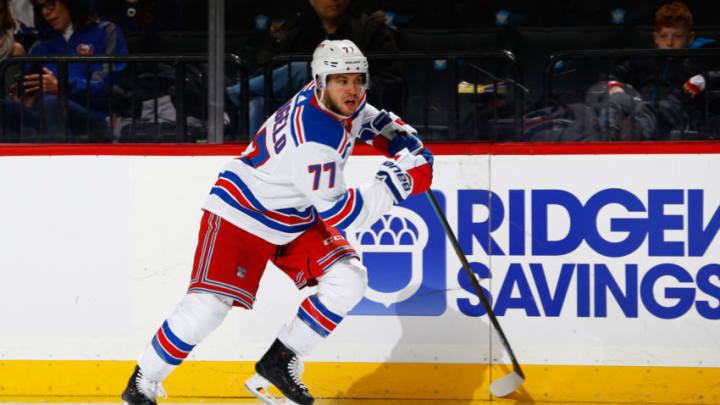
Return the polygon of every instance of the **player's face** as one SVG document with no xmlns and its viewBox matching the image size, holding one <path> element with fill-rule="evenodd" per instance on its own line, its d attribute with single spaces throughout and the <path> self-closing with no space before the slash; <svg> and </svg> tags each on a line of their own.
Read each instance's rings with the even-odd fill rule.
<svg viewBox="0 0 720 405">
<path fill-rule="evenodd" d="M 345 73 L 329 75 L 327 79 L 327 87 L 324 93 L 324 98 L 323 103 L 331 110 L 341 115 L 347 116 L 352 115 L 357 108 L 364 91 L 363 74 L 359 73 Z"/>
<path fill-rule="evenodd" d="M 658 31 L 654 31 L 653 34 L 654 42 L 659 49 L 683 49 L 688 47 L 694 40 L 695 33 L 683 26 L 677 26 L 675 27 L 663 27 Z"/>
</svg>

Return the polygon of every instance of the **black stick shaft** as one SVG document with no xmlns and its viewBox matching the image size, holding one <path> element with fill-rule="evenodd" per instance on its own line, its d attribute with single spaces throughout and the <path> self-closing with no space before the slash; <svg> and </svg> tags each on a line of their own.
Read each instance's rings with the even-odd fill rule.
<svg viewBox="0 0 720 405">
<path fill-rule="evenodd" d="M 469 279 L 475 290 L 476 294 L 479 298 L 491 322 L 498 334 L 503 345 L 510 356 L 514 370 L 524 379 L 524 375 L 512 349 L 493 311 L 491 306 L 480 285 L 472 271 L 465 255 L 463 252 L 455 235 L 439 205 L 431 189 L 428 189 L 425 193 L 442 225 L 452 245 L 466 272 Z"/>
</svg>

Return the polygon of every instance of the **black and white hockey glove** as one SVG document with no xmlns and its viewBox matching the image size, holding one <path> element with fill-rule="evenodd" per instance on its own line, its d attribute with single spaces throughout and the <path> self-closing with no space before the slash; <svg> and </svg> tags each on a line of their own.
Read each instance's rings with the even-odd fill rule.
<svg viewBox="0 0 720 405">
<path fill-rule="evenodd" d="M 390 159 L 383 162 L 376 175 L 377 179 L 384 182 L 391 194 L 396 205 L 404 200 L 411 194 L 417 194 L 425 192 L 430 188 L 432 181 L 432 167 L 434 160 L 432 153 L 428 150 L 424 149 L 416 155 L 411 154 L 407 149 L 403 149 L 396 154 L 394 159 Z"/>
</svg>

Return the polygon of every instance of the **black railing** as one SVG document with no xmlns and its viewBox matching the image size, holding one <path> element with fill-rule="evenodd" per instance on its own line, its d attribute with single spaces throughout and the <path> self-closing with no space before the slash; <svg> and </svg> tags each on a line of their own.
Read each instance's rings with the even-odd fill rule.
<svg viewBox="0 0 720 405">
<path fill-rule="evenodd" d="M 544 67 L 543 100 L 545 105 L 553 92 L 553 81 L 556 66 L 560 63 L 565 61 L 586 59 L 610 61 L 620 61 L 629 59 L 648 58 L 667 58 L 690 57 L 701 57 L 705 58 L 720 57 L 720 48 L 713 48 L 691 49 L 688 48 L 684 49 L 620 49 L 598 50 L 579 50 L 559 51 L 551 54 L 548 61 Z M 720 69 L 720 65 L 716 68 Z"/>
<path fill-rule="evenodd" d="M 612 73 L 622 62 L 635 60 L 663 62 L 673 60 L 688 62 L 694 59 L 698 60 L 697 66 L 701 66 L 706 80 L 702 103 L 703 107 L 699 107 L 700 101 L 694 104 L 698 110 L 703 109 L 701 119 L 693 120 L 689 119 L 677 128 L 672 128 L 669 133 L 664 133 L 659 127 L 652 139 L 660 140 L 687 139 L 701 140 L 718 138 L 718 131 L 711 122 L 717 113 L 718 105 L 712 105 L 720 100 L 719 90 L 716 79 L 720 54 L 720 48 L 705 48 L 701 49 L 674 49 L 670 50 L 652 49 L 571 50 L 552 53 L 544 67 L 543 82 L 542 105 L 547 106 L 555 104 L 584 103 L 596 103 L 595 107 L 606 108 L 611 104 L 602 101 L 608 94 L 607 84 L 603 87 L 604 82 L 613 79 Z M 635 100 L 652 104 L 653 111 L 659 111 L 659 96 L 639 94 L 644 89 L 632 89 L 637 92 Z M 658 70 L 653 86 L 660 88 L 668 85 L 663 83 L 665 79 Z M 644 80 L 651 80 L 646 72 L 632 72 Z M 684 110 L 688 113 L 687 107 L 677 104 L 675 108 Z M 557 91 L 556 81 L 564 87 Z M 619 140 L 611 135 L 605 140 Z M 639 139 L 650 139 L 645 136 L 635 135 Z M 683 91 L 678 87 L 677 92 Z"/>
<path fill-rule="evenodd" d="M 445 52 L 435 51 L 368 53 L 371 69 L 379 63 L 394 66 L 388 73 L 398 86 L 372 86 L 379 79 L 371 75 L 370 102 L 378 107 L 392 109 L 419 130 L 424 138 L 433 141 L 526 141 L 523 131 L 523 117 L 527 90 L 521 82 L 523 71 L 513 52 L 500 50 L 477 52 Z M 33 56 L 13 57 L 0 64 L 0 88 L 4 88 L 5 71 L 14 63 L 23 67 L 40 64 L 58 64 L 59 85 L 58 98 L 61 118 L 55 131 L 62 134 L 58 142 L 81 142 L 85 138 L 73 138 L 65 126 L 69 93 L 68 65 L 78 63 L 107 63 L 110 73 L 120 64 L 127 64 L 124 70 L 109 75 L 106 86 L 107 100 L 104 110 L 111 123 L 115 117 L 121 116 L 116 95 L 118 87 L 124 87 L 124 94 L 132 112 L 124 116 L 127 126 L 122 137 L 113 136 L 111 126 L 100 142 L 204 142 L 203 134 L 187 128 L 188 109 L 193 110 L 199 119 L 207 120 L 207 114 L 197 113 L 206 102 L 206 97 L 188 98 L 184 96 L 191 84 L 188 65 L 207 64 L 207 55 L 143 55 L 119 56 Z M 720 49 L 638 50 L 623 49 L 619 50 L 584 50 L 552 53 L 544 69 L 542 107 L 551 104 L 555 89 L 553 79 L 564 78 L 563 86 L 580 89 L 593 83 L 582 83 L 560 74 L 569 72 L 574 60 L 603 61 L 609 72 L 610 63 L 633 58 L 703 57 L 720 58 Z M 140 101 L 137 90 L 139 76 L 159 77 L 159 70 L 143 70 L 142 64 L 164 64 L 169 67 L 164 80 L 150 80 L 152 86 L 150 100 L 154 126 L 141 127 L 142 135 L 134 136 L 141 124 L 135 111 Z M 225 103 L 226 110 L 236 125 L 225 136 L 224 141 L 247 140 L 252 138 L 250 118 L 250 94 L 243 90 L 235 101 L 239 104 L 231 108 Z M 288 86 L 281 92 L 273 91 L 273 70 L 267 69 L 264 76 L 263 114 L 265 118 L 299 89 Z M 177 119 L 173 126 L 160 127 L 158 97 L 169 92 L 168 87 L 173 87 L 173 103 Z M 249 78 L 243 62 L 233 55 L 228 55 L 230 84 L 240 83 L 243 89 L 250 88 Z M 291 61 L 310 61 L 311 54 L 285 54 L 274 57 L 274 66 L 286 65 L 289 79 L 293 74 Z M 710 93 L 720 90 L 710 79 L 704 93 L 705 117 L 714 117 L 716 107 Z M 5 124 L 0 125 L 0 142 L 18 141 L 7 137 Z M 40 130 L 35 142 L 46 142 L 45 130 Z M 88 108 L 91 100 L 89 87 L 82 103 Z M 0 117 L 5 118 L 5 104 L 0 102 Z M 207 91 L 207 81 L 200 83 L 202 95 Z M 90 130 L 90 118 L 84 122 L 86 132 Z M 20 123 L 27 108 L 20 107 Z M 21 125 L 19 140 L 26 139 Z M 86 80 L 91 80 L 91 72 L 86 70 Z M 565 68 L 558 69 L 559 64 L 569 62 Z"/>
<path fill-rule="evenodd" d="M 168 93 L 169 89 L 158 86 L 161 73 L 156 64 L 168 64 L 175 78 L 166 80 L 173 83 L 175 96 L 173 101 L 176 117 L 173 142 L 188 142 L 187 119 L 188 100 L 185 99 L 188 64 L 207 64 L 207 55 L 130 55 L 78 56 L 44 55 L 13 57 L 8 59 L 0 64 L 0 88 L 5 88 L 5 72 L 14 64 L 22 64 L 24 69 L 29 65 L 57 64 L 58 70 L 58 95 L 59 115 L 57 132 L 61 134 L 61 139 L 54 140 L 60 142 L 74 142 L 66 127 L 67 109 L 69 97 L 68 64 L 84 64 L 97 63 L 108 64 L 108 74 L 105 89 L 107 103 L 105 112 L 111 125 L 118 113 L 116 107 L 119 90 L 129 100 L 131 113 L 126 118 L 129 122 L 130 134 L 129 139 L 133 139 L 137 126 L 138 116 L 134 113 L 138 106 L 138 65 L 145 64 L 153 65 L 144 74 L 150 78 L 156 136 L 149 140 L 157 141 L 168 136 L 162 136 L 158 118 L 158 97 Z M 233 72 L 234 80 L 247 83 L 247 73 L 238 57 L 234 55 L 228 55 L 226 60 L 234 66 Z M 26 128 L 23 118 L 27 108 L 20 103 L 20 140 L 24 139 Z M 91 111 L 91 88 L 87 85 L 83 106 Z M 113 141 L 113 127 L 109 125 L 103 141 Z M 0 142 L 7 142 L 6 125 L 0 126 Z M 40 115 L 44 114 L 42 99 L 45 95 L 40 91 L 39 98 Z M 0 103 L 0 116 L 5 123 L 5 103 Z M 87 68 L 85 78 L 89 84 L 92 79 L 92 72 Z M 247 113 L 247 100 L 239 110 L 240 114 Z M 90 117 L 88 114 L 85 124 L 86 131 L 90 131 Z M 41 128 L 39 141 L 44 142 L 45 128 Z M 127 63 L 125 68 L 116 71 L 116 66 Z M 205 92 L 207 82 L 201 84 Z M 45 121 L 41 118 L 40 125 L 44 125 Z M 24 74 L 39 73 L 38 70 Z M 206 100 L 197 100 L 204 104 Z M 201 69 L 199 75 L 205 74 Z"/>
<path fill-rule="evenodd" d="M 464 51 L 452 52 L 432 51 L 367 53 L 372 72 L 374 63 L 400 63 L 400 88 L 392 87 L 391 91 L 399 91 L 400 100 L 397 104 L 399 115 L 422 132 L 425 139 L 436 141 L 471 140 L 500 141 L 517 140 L 522 130 L 523 101 L 526 90 L 520 83 L 522 72 L 516 57 L 512 52 L 504 50 L 487 51 Z M 264 117 L 269 116 L 277 106 L 288 99 L 296 89 L 286 88 L 284 94 L 273 93 L 272 70 L 268 68 L 265 72 L 264 87 Z M 288 68 L 288 83 L 292 74 L 291 62 L 311 60 L 311 54 L 285 54 L 273 57 L 274 66 L 286 64 Z M 501 88 L 510 100 L 504 115 L 499 112 L 499 108 L 485 108 L 486 126 L 481 125 L 480 116 L 484 107 L 498 104 L 502 94 Z M 499 63 L 502 73 L 492 73 L 485 63 Z M 383 98 L 393 98 L 385 92 L 374 98 L 380 100 L 378 108 L 387 108 L 382 102 Z M 432 63 L 442 61 L 446 66 L 440 70 L 434 70 Z M 467 125 L 460 125 L 461 115 L 469 117 Z M 440 111 L 444 117 L 433 118 L 434 111 Z M 458 86 L 470 79 L 464 91 Z M 419 90 L 420 102 L 411 96 Z M 371 98 L 374 91 L 372 83 L 375 79 L 371 73 Z M 461 97 L 470 97 L 466 102 L 461 102 Z M 484 100 L 479 100 L 482 95 L 490 95 Z"/>
</svg>

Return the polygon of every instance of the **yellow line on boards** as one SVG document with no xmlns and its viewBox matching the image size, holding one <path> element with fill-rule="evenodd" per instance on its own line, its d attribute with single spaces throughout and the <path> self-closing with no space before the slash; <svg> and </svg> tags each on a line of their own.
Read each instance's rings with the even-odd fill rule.
<svg viewBox="0 0 720 405">
<path fill-rule="evenodd" d="M 720 368 L 674 367 L 576 366 L 523 365 L 526 381 L 518 391 L 510 395 L 511 402 L 579 402 L 681 404 L 720 404 Z M 355 363 L 307 362 L 303 379 L 316 397 L 328 398 L 447 399 L 490 400 L 489 383 L 510 372 L 511 368 L 505 365 L 410 363 Z M 117 402 L 135 365 L 133 361 L 0 360 L 0 402 Z M 250 397 L 242 384 L 254 373 L 253 362 L 187 361 L 177 368 L 163 384 L 170 395 L 168 402 L 221 402 Z"/>
</svg>

